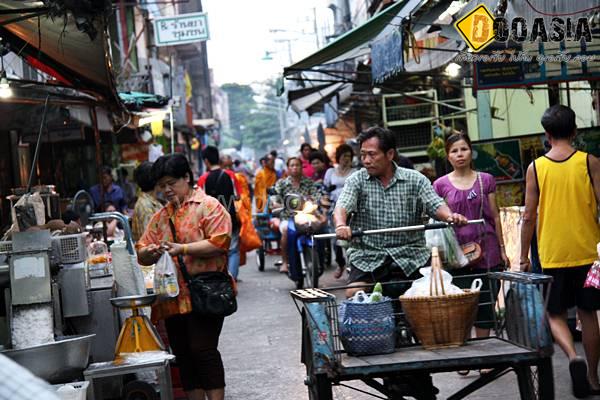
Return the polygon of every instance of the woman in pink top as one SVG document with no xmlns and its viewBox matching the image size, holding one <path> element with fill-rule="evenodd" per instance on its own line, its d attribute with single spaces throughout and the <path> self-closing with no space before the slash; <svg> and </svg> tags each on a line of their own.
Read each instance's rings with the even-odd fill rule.
<svg viewBox="0 0 600 400">
<path fill-rule="evenodd" d="M 470 220 L 482 218 L 486 221 L 484 225 L 468 225 L 455 228 L 457 239 L 461 245 L 470 242 L 476 242 L 481 246 L 483 253 L 483 258 L 478 264 L 451 271 L 456 285 L 463 288 L 467 288 L 471 286 L 473 278 L 461 278 L 462 275 L 476 274 L 487 271 L 502 270 L 508 263 L 504 245 L 500 220 L 495 194 L 496 188 L 495 180 L 492 175 L 476 171 L 472 167 L 472 146 L 468 135 L 459 132 L 451 135 L 446 139 L 446 151 L 448 160 L 453 168 L 452 172 L 436 180 L 433 184 L 433 188 L 440 197 L 444 198 L 447 204 L 453 212 L 462 214 Z M 477 337 L 488 337 L 494 321 L 492 304 L 488 304 L 484 306 L 480 304 L 475 325 Z M 482 291 L 489 291 L 489 280 L 485 279 Z M 489 297 L 481 296 L 480 302 L 485 303 L 489 302 Z"/>
<path fill-rule="evenodd" d="M 302 167 L 303 175 L 311 180 L 314 173 L 314 169 L 311 164 L 309 159 L 311 152 L 315 150 L 307 143 L 302 143 L 300 150 L 300 159 L 302 163 Z"/>
</svg>

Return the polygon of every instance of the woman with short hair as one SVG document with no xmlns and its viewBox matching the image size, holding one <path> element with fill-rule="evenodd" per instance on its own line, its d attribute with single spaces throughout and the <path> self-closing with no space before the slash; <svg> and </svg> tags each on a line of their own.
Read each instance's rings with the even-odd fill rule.
<svg viewBox="0 0 600 400">
<path fill-rule="evenodd" d="M 164 318 L 171 348 L 177 359 L 183 387 L 189 399 L 223 400 L 225 383 L 223 363 L 217 347 L 223 323 L 224 317 L 201 316 L 193 313 L 190 294 L 179 265 L 176 261 L 176 256 L 182 256 L 190 275 L 194 276 L 203 272 L 218 271 L 227 273 L 227 255 L 231 238 L 231 219 L 227 211 L 218 200 L 207 195 L 201 189 L 193 190 L 193 176 L 187 159 L 181 154 L 177 153 L 159 157 L 151 169 L 159 187 L 169 202 L 161 210 L 152 217 L 143 235 L 136 245 L 138 260 L 142 265 L 150 265 L 156 263 L 165 251 L 173 258 L 178 270 L 177 278 L 180 291 L 177 297 L 152 306 L 152 317 L 153 323 Z M 173 222 L 176 234 L 176 241 L 171 231 L 169 219 Z"/>
<path fill-rule="evenodd" d="M 329 192 L 330 200 L 334 203 L 337 201 L 342 190 L 347 177 L 351 175 L 356 169 L 352 167 L 353 153 L 352 147 L 346 144 L 342 144 L 336 148 L 335 158 L 337 166 L 326 171 L 324 179 L 324 186 Z M 346 260 L 344 256 L 343 249 L 336 243 L 334 246 L 337 269 L 334 273 L 334 277 L 337 279 L 341 278 L 346 267 Z M 336 206 L 332 205 L 332 209 Z"/>
</svg>

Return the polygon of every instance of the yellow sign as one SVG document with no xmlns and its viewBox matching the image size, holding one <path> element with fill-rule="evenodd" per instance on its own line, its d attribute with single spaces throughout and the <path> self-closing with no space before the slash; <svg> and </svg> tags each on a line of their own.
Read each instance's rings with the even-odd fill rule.
<svg viewBox="0 0 600 400">
<path fill-rule="evenodd" d="M 487 47 L 490 43 L 494 41 L 495 34 L 494 29 L 494 19 L 493 15 L 488 8 L 483 4 L 481 4 L 455 23 L 455 27 L 467 44 L 474 52 L 478 52 Z"/>
</svg>

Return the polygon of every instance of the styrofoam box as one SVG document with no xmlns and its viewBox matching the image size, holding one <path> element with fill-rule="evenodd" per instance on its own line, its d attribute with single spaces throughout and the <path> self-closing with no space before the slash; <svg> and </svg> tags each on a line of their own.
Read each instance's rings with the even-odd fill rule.
<svg viewBox="0 0 600 400">
<path fill-rule="evenodd" d="M 90 382 L 84 381 L 82 382 L 75 382 L 63 384 L 52 385 L 56 392 L 56 395 L 62 400 L 86 400 L 87 389 Z M 71 386 L 74 390 L 64 389 L 62 388 L 67 386 Z"/>
</svg>

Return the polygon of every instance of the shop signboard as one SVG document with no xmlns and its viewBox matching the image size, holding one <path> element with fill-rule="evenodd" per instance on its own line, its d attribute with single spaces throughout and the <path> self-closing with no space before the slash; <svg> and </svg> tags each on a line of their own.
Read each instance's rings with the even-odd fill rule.
<svg viewBox="0 0 600 400">
<path fill-rule="evenodd" d="M 522 181 L 524 177 L 520 145 L 519 139 L 510 139 L 500 141 L 477 143 L 473 143 L 473 149 L 474 153 L 473 158 L 475 169 L 479 171 L 488 173 L 495 177 L 497 182 L 509 182 Z"/>
<path fill-rule="evenodd" d="M 206 13 L 189 13 L 179 15 L 155 18 L 153 22 L 154 23 L 155 41 L 156 46 L 173 46 L 209 40 L 209 33 L 207 15 Z"/>
<path fill-rule="evenodd" d="M 458 55 L 464 58 L 471 58 L 474 66 L 474 78 L 473 85 L 476 90 L 511 87 L 518 87 L 563 82 L 600 79 L 600 43 L 580 42 L 544 43 L 525 43 L 515 48 L 493 51 L 489 54 L 472 56 Z"/>
<path fill-rule="evenodd" d="M 73 122 L 66 125 L 57 126 L 49 125 L 47 127 L 47 133 L 42 134 L 41 143 L 56 143 L 78 141 L 85 140 L 85 135 L 83 125 L 77 122 Z M 37 143 L 38 132 L 27 132 L 22 134 L 21 141 L 29 143 Z"/>
</svg>

